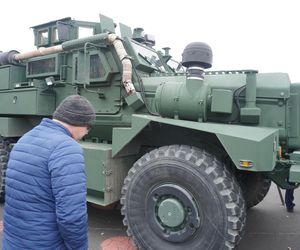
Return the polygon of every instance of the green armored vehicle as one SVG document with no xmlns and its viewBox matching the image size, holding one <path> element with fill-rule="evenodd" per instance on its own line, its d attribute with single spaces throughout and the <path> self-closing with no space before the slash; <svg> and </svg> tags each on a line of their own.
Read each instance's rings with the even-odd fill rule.
<svg viewBox="0 0 300 250">
<path fill-rule="evenodd" d="M 291 83 L 286 73 L 259 73 L 254 70 L 208 71 L 212 64 L 212 50 L 207 44 L 198 42 L 191 43 L 184 48 L 181 63 L 173 59 L 167 48 L 160 52 L 153 48 L 155 41 L 153 36 L 145 34 L 141 28 L 133 29 L 123 24 L 119 25 L 120 35 L 116 35 L 116 26 L 112 19 L 100 15 L 100 23 L 79 21 L 67 18 L 32 27 L 37 50 L 24 53 L 14 51 L 0 52 L 0 135 L 1 197 L 4 201 L 5 174 L 10 147 L 26 132 L 39 123 L 43 117 L 50 117 L 58 104 L 68 95 L 79 94 L 89 99 L 97 112 L 97 118 L 89 134 L 81 143 L 85 153 L 87 180 L 87 202 L 103 206 L 108 206 L 120 200 L 125 224 L 139 249 L 235 249 L 243 235 L 247 209 L 256 205 L 265 197 L 272 181 L 282 188 L 296 188 L 300 180 L 300 83 Z"/>
</svg>

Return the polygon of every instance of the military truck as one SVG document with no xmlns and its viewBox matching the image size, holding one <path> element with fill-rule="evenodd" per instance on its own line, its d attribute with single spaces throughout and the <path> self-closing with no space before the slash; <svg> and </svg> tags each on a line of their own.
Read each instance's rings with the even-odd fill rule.
<svg viewBox="0 0 300 250">
<path fill-rule="evenodd" d="M 260 73 L 255 70 L 239 70 L 207 71 L 212 65 L 212 51 L 208 44 L 193 41 L 183 49 L 182 61 L 175 60 L 167 47 L 160 51 L 156 50 L 154 37 L 145 33 L 141 27 L 133 29 L 120 22 L 118 35 L 117 26 L 111 18 L 100 15 L 100 22 L 88 22 L 65 18 L 32 27 L 36 50 L 23 53 L 13 50 L 0 53 L 0 133 L 1 201 L 5 198 L 5 175 L 10 149 L 21 136 L 40 122 L 43 117 L 50 117 L 59 103 L 68 95 L 79 94 L 89 99 L 97 113 L 97 118 L 89 134 L 80 142 L 85 152 L 87 183 L 87 202 L 103 206 L 109 206 L 119 201 L 122 206 L 121 210 L 128 233 L 140 249 L 235 249 L 243 235 L 247 210 L 262 201 L 269 189 L 272 181 L 283 189 L 299 187 L 300 177 L 300 83 L 291 83 L 286 73 Z"/>
</svg>

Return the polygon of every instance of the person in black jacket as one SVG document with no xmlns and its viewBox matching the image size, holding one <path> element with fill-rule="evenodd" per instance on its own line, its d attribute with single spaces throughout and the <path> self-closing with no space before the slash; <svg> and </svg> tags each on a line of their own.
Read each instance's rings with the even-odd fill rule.
<svg viewBox="0 0 300 250">
<path fill-rule="evenodd" d="M 295 203 L 293 202 L 294 200 L 294 189 L 286 189 L 285 197 L 285 201 L 287 212 L 291 212 L 291 214 L 294 210 Z"/>
</svg>

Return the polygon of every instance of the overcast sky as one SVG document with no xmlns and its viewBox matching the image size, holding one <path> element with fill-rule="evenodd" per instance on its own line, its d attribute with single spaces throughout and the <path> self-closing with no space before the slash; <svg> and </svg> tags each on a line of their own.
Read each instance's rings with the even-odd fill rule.
<svg viewBox="0 0 300 250">
<path fill-rule="evenodd" d="M 184 48 L 188 43 L 198 41 L 207 43 L 211 46 L 214 55 L 213 62 L 213 70 L 244 69 L 256 69 L 262 72 L 288 72 L 292 82 L 300 82 L 300 24 L 299 3 L 295 0 L 204 0 L 153 0 L 149 1 L 137 0 L 96 0 L 73 1 L 53 0 L 48 1 L 22 0 L 2 0 L 0 4 L 1 11 L 0 20 L 0 51 L 16 50 L 23 52 L 34 49 L 33 42 L 33 33 L 30 27 L 50 21 L 66 17 L 84 21 L 99 21 L 99 12 L 114 19 L 115 23 L 123 23 L 132 27 L 143 27 L 146 33 L 156 35 L 156 48 L 171 47 L 171 53 L 176 59 L 181 60 L 181 54 Z"/>
</svg>

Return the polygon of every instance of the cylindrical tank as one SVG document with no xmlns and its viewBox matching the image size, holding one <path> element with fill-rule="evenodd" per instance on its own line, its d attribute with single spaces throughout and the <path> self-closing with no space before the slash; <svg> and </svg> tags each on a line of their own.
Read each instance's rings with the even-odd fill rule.
<svg viewBox="0 0 300 250">
<path fill-rule="evenodd" d="M 208 96 L 211 91 L 209 86 L 203 82 L 203 75 L 204 69 L 211 67 L 212 61 L 212 51 L 209 45 L 201 42 L 194 42 L 186 46 L 182 55 L 182 62 L 183 66 L 187 67 L 187 77 L 185 82 L 170 82 L 162 84 L 157 88 L 155 96 L 155 103 L 157 111 L 161 116 L 171 118 L 198 121 L 205 121 L 206 119 L 207 102 Z"/>
<path fill-rule="evenodd" d="M 171 82 L 165 83 L 159 86 L 156 91 L 155 98 L 155 103 L 157 111 L 161 116 L 170 118 L 190 120 L 197 121 L 206 121 L 207 98 L 210 91 L 210 87 L 201 80 L 197 79 L 187 79 L 187 81 L 182 83 L 175 82 Z"/>
</svg>

